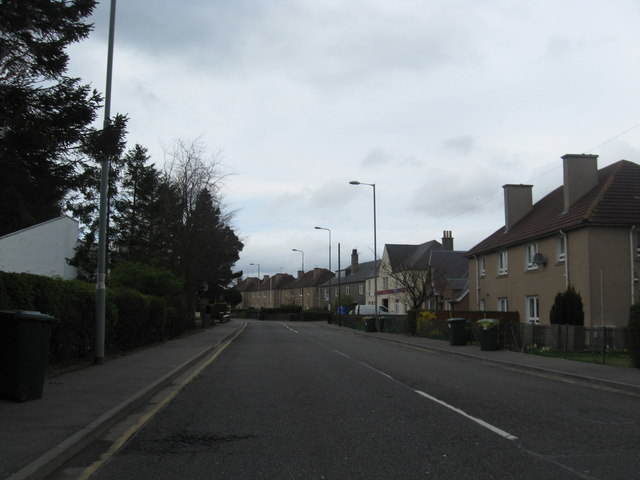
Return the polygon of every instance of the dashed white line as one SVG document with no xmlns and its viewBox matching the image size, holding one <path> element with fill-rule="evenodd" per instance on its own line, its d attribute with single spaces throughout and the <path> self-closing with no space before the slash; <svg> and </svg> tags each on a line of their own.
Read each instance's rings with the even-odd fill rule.
<svg viewBox="0 0 640 480">
<path fill-rule="evenodd" d="M 468 414 L 462 410 L 457 408 L 422 391 L 418 390 L 413 390 L 418 394 L 449 409 L 471 420 L 504 438 L 510 440 L 516 440 L 519 438 L 478 418 L 472 416 Z"/>
</svg>

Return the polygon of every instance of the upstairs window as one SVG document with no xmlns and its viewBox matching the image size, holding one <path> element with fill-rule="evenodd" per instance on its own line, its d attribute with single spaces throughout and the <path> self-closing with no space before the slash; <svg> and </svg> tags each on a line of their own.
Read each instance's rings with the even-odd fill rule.
<svg viewBox="0 0 640 480">
<path fill-rule="evenodd" d="M 358 287 L 358 294 L 360 295 L 364 295 L 364 284 L 359 284 Z"/>
<path fill-rule="evenodd" d="M 535 257 L 538 252 L 538 243 L 534 242 L 527 245 L 526 256 L 526 270 L 534 270 L 538 268 L 538 264 L 535 262 L 536 258 Z"/>
<path fill-rule="evenodd" d="M 565 262 L 566 258 L 566 241 L 565 236 L 561 236 L 557 238 L 556 247 L 556 261 L 559 263 Z"/>
<path fill-rule="evenodd" d="M 486 274 L 486 263 L 485 258 L 486 257 L 482 256 L 478 258 L 478 264 L 479 276 L 484 277 Z"/>
<path fill-rule="evenodd" d="M 506 275 L 508 272 L 508 257 L 507 252 L 505 249 L 504 251 L 500 251 L 498 254 L 498 275 Z"/>
</svg>

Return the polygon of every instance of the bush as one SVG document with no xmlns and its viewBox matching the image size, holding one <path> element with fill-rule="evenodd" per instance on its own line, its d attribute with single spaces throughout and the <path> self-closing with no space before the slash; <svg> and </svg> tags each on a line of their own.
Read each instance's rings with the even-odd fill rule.
<svg viewBox="0 0 640 480">
<path fill-rule="evenodd" d="M 414 332 L 418 336 L 426 337 L 431 335 L 433 329 L 430 324 L 436 319 L 436 315 L 432 312 L 428 311 L 422 311 L 417 313 L 416 324 Z"/>
<path fill-rule="evenodd" d="M 584 316 L 583 303 L 580 294 L 575 291 L 574 287 L 570 285 L 565 292 L 560 292 L 556 295 L 554 303 L 550 312 L 550 324 L 556 324 L 584 326 Z"/>
<path fill-rule="evenodd" d="M 628 326 L 626 332 L 626 338 L 627 346 L 632 363 L 636 368 L 640 368 L 640 304 L 635 304 L 630 307 L 630 313 Z"/>
</svg>

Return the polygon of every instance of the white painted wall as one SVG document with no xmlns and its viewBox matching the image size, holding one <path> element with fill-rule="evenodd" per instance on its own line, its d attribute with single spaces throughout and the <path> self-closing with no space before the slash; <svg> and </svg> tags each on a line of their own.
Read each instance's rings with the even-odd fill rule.
<svg viewBox="0 0 640 480">
<path fill-rule="evenodd" d="M 62 216 L 43 223 L 0 237 L 0 271 L 26 273 L 52 277 L 56 276 L 65 279 L 76 279 L 76 269 L 67 264 L 66 259 L 73 257 L 75 248 L 78 242 L 79 232 L 79 225 L 77 221 L 67 216 Z"/>
</svg>

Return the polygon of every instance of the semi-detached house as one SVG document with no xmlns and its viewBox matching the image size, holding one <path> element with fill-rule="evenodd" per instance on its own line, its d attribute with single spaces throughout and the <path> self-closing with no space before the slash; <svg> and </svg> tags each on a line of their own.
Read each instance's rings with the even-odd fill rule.
<svg viewBox="0 0 640 480">
<path fill-rule="evenodd" d="M 582 297 L 585 314 L 585 326 L 611 325 L 622 326 L 627 324 L 629 307 L 639 299 L 638 281 L 640 224 L 640 165 L 624 160 L 598 170 L 596 155 L 570 154 L 562 157 L 564 184 L 533 205 L 531 185 L 504 185 L 505 225 L 466 253 L 470 261 L 470 307 L 482 310 L 519 311 L 521 320 L 530 323 L 549 323 L 549 314 L 557 293 L 572 285 Z"/>
</svg>

